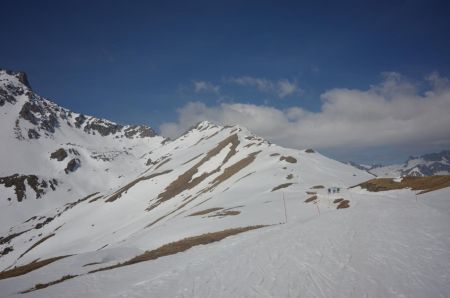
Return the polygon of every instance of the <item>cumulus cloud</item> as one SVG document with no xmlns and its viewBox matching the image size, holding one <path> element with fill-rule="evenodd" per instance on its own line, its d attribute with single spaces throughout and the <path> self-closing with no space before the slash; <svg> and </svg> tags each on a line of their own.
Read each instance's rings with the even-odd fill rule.
<svg viewBox="0 0 450 298">
<path fill-rule="evenodd" d="M 175 137 L 197 122 L 206 120 L 225 125 L 239 124 L 248 128 L 256 134 L 283 146 L 302 148 L 312 147 L 318 149 L 360 148 L 389 145 L 402 146 L 437 145 L 450 146 L 450 81 L 435 73 L 427 77 L 428 89 L 422 92 L 412 83 L 397 73 L 384 73 L 382 82 L 365 90 L 338 88 L 327 91 L 321 95 L 322 105 L 320 111 L 314 112 L 295 106 L 283 110 L 270 106 L 236 103 L 224 103 L 214 106 L 208 106 L 199 102 L 191 102 L 178 109 L 178 121 L 161 125 L 161 133 L 166 136 Z"/>
<path fill-rule="evenodd" d="M 194 87 L 194 91 L 197 93 L 219 93 L 220 87 L 220 86 L 212 84 L 212 83 L 205 81 L 194 81 L 193 83 Z"/>
<path fill-rule="evenodd" d="M 232 77 L 226 80 L 229 83 L 235 84 L 237 85 L 256 88 L 257 90 L 261 92 L 274 94 L 281 98 L 297 93 L 303 92 L 296 82 L 292 82 L 286 79 L 283 79 L 278 81 L 274 81 L 263 78 L 259 78 L 247 76 L 243 76 L 241 77 Z"/>
</svg>

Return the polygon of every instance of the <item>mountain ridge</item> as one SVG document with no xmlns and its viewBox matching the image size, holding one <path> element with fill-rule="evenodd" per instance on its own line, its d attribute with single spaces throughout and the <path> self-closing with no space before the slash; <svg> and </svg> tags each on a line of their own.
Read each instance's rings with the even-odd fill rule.
<svg viewBox="0 0 450 298">
<path fill-rule="evenodd" d="M 361 170 L 364 170 L 373 175 L 379 177 L 389 177 L 391 178 L 409 176 L 422 176 L 445 175 L 450 174 L 450 150 L 444 150 L 434 153 L 429 153 L 417 156 L 411 156 L 402 164 L 380 165 L 382 164 L 370 165 L 363 165 L 349 161 L 348 164 L 353 166 Z"/>
<path fill-rule="evenodd" d="M 311 149 L 299 150 L 281 147 L 253 134 L 242 126 L 221 126 L 205 121 L 199 122 L 175 140 L 169 140 L 147 131 L 126 134 L 129 127 L 72 112 L 40 97 L 12 75 L 0 72 L 1 127 L 0 168 L 0 297 L 96 297 L 100 296 L 167 297 L 233 297 L 288 296 L 295 292 L 318 297 L 335 296 L 340 297 L 381 295 L 388 296 L 394 290 L 407 296 L 444 296 L 449 285 L 446 280 L 448 241 L 448 209 L 445 200 L 448 189 L 418 195 L 405 188 L 388 193 L 370 193 L 359 187 L 349 188 L 374 177 L 367 172 L 328 158 Z M 420 278 L 434 285 L 424 290 L 418 282 L 411 288 L 410 280 L 418 278 L 417 271 Z M 368 256 L 383 261 L 367 262 Z"/>
</svg>

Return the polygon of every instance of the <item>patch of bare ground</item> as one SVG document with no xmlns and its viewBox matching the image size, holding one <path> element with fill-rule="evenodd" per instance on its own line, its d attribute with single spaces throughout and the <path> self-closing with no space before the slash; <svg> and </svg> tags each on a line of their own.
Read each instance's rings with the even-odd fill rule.
<svg viewBox="0 0 450 298">
<path fill-rule="evenodd" d="M 89 195 L 72 203 L 68 203 L 64 205 L 65 207 L 63 212 L 64 212 L 74 207 L 80 203 L 98 194 L 99 194 L 99 192 L 95 192 L 95 193 Z"/>
<path fill-rule="evenodd" d="M 23 294 L 46 288 L 53 285 L 63 282 L 63 281 L 77 277 L 79 275 L 64 275 L 64 276 L 57 280 L 46 283 L 39 283 L 34 286 L 34 287 L 29 289 L 22 292 L 20 293 Z"/>
<path fill-rule="evenodd" d="M 108 198 L 105 202 L 112 202 L 116 200 L 121 197 L 123 193 L 127 191 L 138 183 L 142 181 L 151 179 L 157 176 L 163 175 L 171 172 L 173 170 L 167 170 L 159 173 L 155 173 L 148 176 L 139 177 L 121 188 Z"/>
<path fill-rule="evenodd" d="M 313 149 L 309 148 L 310 149 L 306 149 L 305 152 L 308 153 L 315 153 L 315 151 Z"/>
<path fill-rule="evenodd" d="M 315 195 L 318 193 L 316 192 L 310 191 L 306 191 L 306 194 L 311 195 Z"/>
<path fill-rule="evenodd" d="M 38 269 L 56 261 L 70 256 L 71 255 L 68 255 L 64 256 L 60 256 L 42 260 L 36 260 L 28 264 L 12 268 L 12 269 L 7 270 L 0 272 L 0 280 L 9 278 L 23 275 Z"/>
<path fill-rule="evenodd" d="M 188 200 L 184 200 L 182 204 L 175 209 L 168 213 L 160 217 L 151 223 L 146 226 L 145 228 L 151 227 L 152 226 L 163 219 L 173 214 L 184 207 L 192 201 L 198 197 L 198 195 L 194 197 L 193 197 Z"/>
<path fill-rule="evenodd" d="M 35 243 L 30 247 L 23 253 L 19 256 L 19 260 L 21 258 L 27 253 L 37 246 L 41 244 L 45 241 L 54 236 L 56 235 L 54 234 L 50 234 L 42 238 L 38 241 Z"/>
<path fill-rule="evenodd" d="M 208 216 L 209 217 L 218 217 L 233 216 L 238 215 L 242 212 L 235 210 L 224 210 Z"/>
<path fill-rule="evenodd" d="M 167 163 L 172 159 L 170 158 L 168 158 L 166 159 L 157 165 L 154 170 L 156 170 L 162 166 Z"/>
<path fill-rule="evenodd" d="M 311 196 L 311 197 L 306 199 L 304 202 L 307 203 L 314 201 L 319 198 L 316 196 L 318 195 L 313 195 L 315 196 Z"/>
<path fill-rule="evenodd" d="M 269 155 L 273 157 L 274 156 L 278 156 L 281 154 L 277 153 L 273 153 Z"/>
<path fill-rule="evenodd" d="M 103 263 L 101 262 L 91 262 L 93 263 L 88 263 L 83 265 L 82 267 L 92 266 L 95 265 Z"/>
<path fill-rule="evenodd" d="M 220 207 L 216 207 L 218 208 L 211 208 L 207 209 L 192 213 L 193 214 L 187 215 L 190 216 L 199 216 L 214 212 L 220 210 L 224 209 Z"/>
<path fill-rule="evenodd" d="M 257 151 L 257 152 L 250 153 L 248 156 L 240 160 L 224 170 L 224 171 L 221 175 L 217 177 L 212 181 L 212 186 L 209 188 L 213 188 L 234 175 L 249 165 L 254 161 L 256 157 L 261 151 Z"/>
<path fill-rule="evenodd" d="M 183 252 L 195 246 L 208 244 L 222 240 L 227 237 L 231 236 L 248 231 L 265 227 L 264 225 L 259 225 L 255 226 L 251 226 L 238 228 L 229 229 L 221 231 L 203 234 L 202 235 L 185 238 L 181 240 L 164 245 L 156 249 L 149 251 L 144 252 L 144 253 L 133 258 L 125 262 L 91 271 L 88 273 L 93 273 L 95 272 L 109 270 L 138 263 L 141 262 L 153 260 L 166 256 L 175 254 L 181 252 Z"/>
<path fill-rule="evenodd" d="M 344 200 L 342 201 L 338 204 L 337 209 L 341 209 L 348 208 L 350 207 L 349 202 L 349 200 Z"/>
<path fill-rule="evenodd" d="M 332 202 L 335 204 L 339 203 L 345 200 L 342 198 L 338 198 L 340 199 L 336 199 Z"/>
<path fill-rule="evenodd" d="M 436 175 L 438 176 L 416 177 L 405 177 L 399 182 L 394 181 L 394 179 L 390 178 L 375 178 L 357 185 L 369 191 L 374 192 L 384 191 L 391 190 L 407 188 L 411 188 L 413 190 L 421 190 L 420 194 L 448 187 L 450 187 L 450 175 Z"/>
<path fill-rule="evenodd" d="M 311 189 L 322 189 L 326 188 L 322 185 L 318 185 L 311 187 Z"/>
<path fill-rule="evenodd" d="M 221 130 L 218 130 L 218 131 L 214 133 L 207 137 L 206 137 L 205 141 L 206 140 L 210 139 L 218 134 Z"/>
<path fill-rule="evenodd" d="M 0 237 L 0 245 L 7 244 L 5 243 L 10 243 L 11 240 L 19 236 L 24 233 L 28 232 L 29 231 L 33 229 L 29 229 L 20 232 L 11 234 L 5 237 Z"/>
<path fill-rule="evenodd" d="M 197 145 L 205 139 L 204 137 L 201 138 L 192 146 L 196 146 Z"/>
<path fill-rule="evenodd" d="M 104 195 L 99 195 L 101 196 L 98 196 L 88 201 L 88 203 L 92 203 L 104 197 L 102 196 Z"/>
<path fill-rule="evenodd" d="M 293 158 L 295 157 L 289 156 L 281 156 L 280 159 L 280 161 L 284 161 L 283 160 L 289 163 L 297 163 L 297 159 Z"/>
<path fill-rule="evenodd" d="M 293 177 L 293 174 L 288 174 L 290 175 L 287 175 L 286 179 L 290 180 L 293 179 L 294 175 Z"/>
<path fill-rule="evenodd" d="M 255 173 L 256 172 L 251 172 L 247 174 L 236 180 L 233 184 L 234 184 L 246 178 Z"/>
<path fill-rule="evenodd" d="M 203 153 L 200 154 L 190 159 L 182 164 L 183 165 L 187 164 L 201 156 Z"/>
<path fill-rule="evenodd" d="M 284 188 L 286 188 L 293 184 L 294 183 L 285 183 L 280 185 L 279 185 L 275 187 L 271 190 L 271 192 Z"/>
<path fill-rule="evenodd" d="M 217 146 L 209 151 L 204 158 L 202 158 L 199 162 L 182 174 L 176 179 L 166 187 L 164 191 L 158 195 L 155 202 L 149 207 L 145 210 L 149 211 L 157 207 L 159 204 L 172 198 L 186 190 L 191 189 L 200 183 L 204 180 L 209 176 L 219 171 L 222 165 L 226 163 L 236 152 L 236 149 L 239 143 L 238 135 L 234 134 L 219 142 Z M 231 144 L 230 150 L 224 159 L 221 166 L 212 171 L 208 173 L 204 173 L 198 177 L 192 178 L 198 172 L 198 168 L 203 164 L 219 153 L 224 148 L 229 145 Z"/>
</svg>

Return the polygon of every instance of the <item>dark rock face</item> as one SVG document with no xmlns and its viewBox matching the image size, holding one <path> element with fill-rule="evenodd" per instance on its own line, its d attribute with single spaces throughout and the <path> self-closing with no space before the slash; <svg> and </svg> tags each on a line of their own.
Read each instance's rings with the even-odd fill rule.
<svg viewBox="0 0 450 298">
<path fill-rule="evenodd" d="M 26 198 L 26 184 L 33 189 L 36 194 L 36 199 L 40 198 L 44 194 L 49 184 L 50 184 L 54 191 L 54 187 L 53 182 L 57 180 L 51 180 L 48 184 L 46 180 L 41 180 L 35 175 L 23 175 L 15 174 L 10 176 L 4 177 L 0 177 L 0 184 L 3 184 L 6 188 L 14 187 L 16 196 L 19 202 Z"/>
<path fill-rule="evenodd" d="M 39 124 L 38 123 L 37 117 L 33 114 L 36 113 L 41 113 L 42 115 L 42 112 L 40 108 L 37 104 L 33 104 L 30 102 L 25 102 L 25 103 L 22 107 L 21 111 L 19 113 L 20 117 L 30 122 L 35 125 Z"/>
<path fill-rule="evenodd" d="M 122 130 L 123 126 L 121 125 L 107 122 L 100 119 L 96 119 L 87 124 L 84 128 L 84 132 L 90 133 L 95 131 L 99 133 L 100 135 L 105 136 L 112 134 L 114 134 Z"/>
<path fill-rule="evenodd" d="M 37 131 L 33 129 L 29 129 L 28 131 L 28 135 L 29 139 L 39 139 L 40 135 Z"/>
<path fill-rule="evenodd" d="M 68 155 L 65 149 L 61 148 L 55 151 L 56 152 L 51 153 L 50 158 L 51 159 L 56 159 L 58 161 L 63 161 Z"/>
<path fill-rule="evenodd" d="M 16 102 L 16 99 L 12 96 L 4 89 L 0 88 L 0 106 L 2 106 L 7 102 L 13 104 Z"/>
<path fill-rule="evenodd" d="M 26 120 L 35 125 L 40 129 L 44 130 L 51 133 L 54 133 L 56 127 L 59 127 L 59 122 L 57 116 L 53 110 L 44 104 L 44 102 L 36 101 L 28 101 L 23 104 L 21 111 L 20 109 L 19 115 L 22 119 Z"/>
<path fill-rule="evenodd" d="M 8 70 L 5 70 L 5 71 L 8 75 L 15 76 L 19 81 L 20 82 L 30 89 L 31 89 L 31 87 L 28 80 L 26 73 L 21 71 L 17 72 L 12 71 Z M 0 70 L 2 70 L 1 68 Z"/>
<path fill-rule="evenodd" d="M 82 124 L 86 121 L 86 117 L 82 114 L 81 114 L 75 118 L 75 127 L 80 128 Z"/>
<path fill-rule="evenodd" d="M 297 161 L 294 157 L 290 156 L 281 156 L 279 160 L 281 161 L 285 160 L 284 161 L 291 163 L 296 163 Z"/>
<path fill-rule="evenodd" d="M 67 165 L 65 169 L 65 173 L 68 174 L 68 173 L 76 171 L 81 165 L 81 161 L 77 158 L 73 158 L 75 159 L 70 160 Z"/>
<path fill-rule="evenodd" d="M 25 72 L 18 72 L 16 75 L 17 79 L 18 77 L 19 82 L 20 82 L 26 86 L 30 89 L 31 89 L 31 85 L 29 83 L 27 76 Z"/>
<path fill-rule="evenodd" d="M 132 138 L 136 136 L 140 138 L 150 137 L 154 137 L 156 134 L 150 127 L 142 125 L 132 125 L 125 129 L 124 132 L 126 138 Z"/>
<path fill-rule="evenodd" d="M 8 253 L 13 251 L 13 247 L 9 246 L 10 247 L 6 247 L 1 251 L 0 252 L 0 256 L 3 256 L 8 254 Z"/>
</svg>

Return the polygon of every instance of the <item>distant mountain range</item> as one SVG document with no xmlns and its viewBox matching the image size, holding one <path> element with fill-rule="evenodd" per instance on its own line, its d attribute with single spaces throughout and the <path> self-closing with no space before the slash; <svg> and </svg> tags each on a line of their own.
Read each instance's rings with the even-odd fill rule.
<svg viewBox="0 0 450 298">
<path fill-rule="evenodd" d="M 348 164 L 353 166 L 361 170 L 364 170 L 378 177 L 392 177 L 415 176 L 422 176 L 445 175 L 450 174 L 450 150 L 445 150 L 438 153 L 430 153 L 415 157 L 413 156 L 409 157 L 403 164 L 383 165 L 375 164 L 377 165 L 365 165 L 349 161 Z"/>
</svg>

